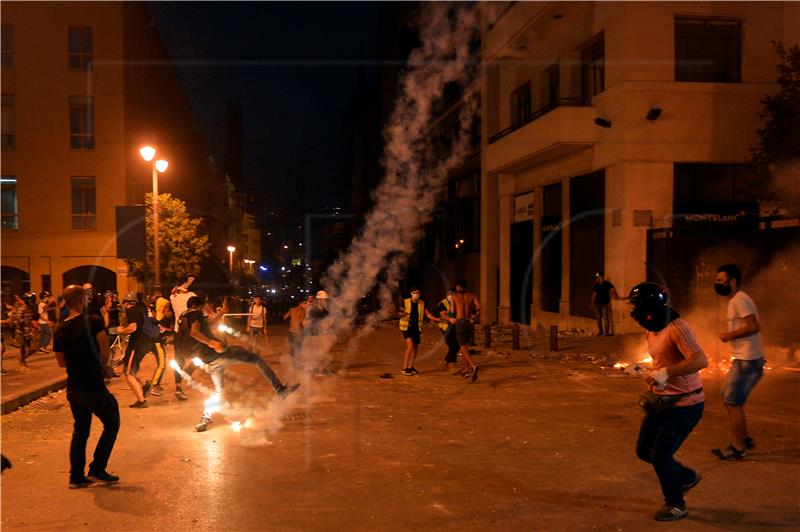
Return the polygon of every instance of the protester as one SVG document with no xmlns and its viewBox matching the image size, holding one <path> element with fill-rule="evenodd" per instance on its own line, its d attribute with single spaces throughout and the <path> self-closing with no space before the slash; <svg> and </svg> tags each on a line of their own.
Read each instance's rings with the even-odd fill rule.
<svg viewBox="0 0 800 532">
<path fill-rule="evenodd" d="M 46 291 L 41 291 L 39 297 L 39 302 L 37 308 L 37 312 L 39 335 L 39 351 L 45 353 L 49 353 L 48 346 L 52 338 L 52 323 L 49 318 L 48 314 L 48 310 L 50 302 L 50 293 Z"/>
<path fill-rule="evenodd" d="M 459 345 L 455 329 L 456 315 L 453 303 L 453 299 L 455 292 L 453 289 L 448 289 L 446 297 L 440 301 L 438 308 L 440 317 L 439 326 L 442 331 L 444 341 L 448 349 L 444 359 L 443 366 L 445 370 L 451 370 L 456 366 L 460 345 Z"/>
<path fill-rule="evenodd" d="M 308 300 L 301 302 L 287 311 L 283 316 L 283 320 L 289 320 L 288 337 L 289 353 L 295 367 L 299 367 L 299 362 L 298 358 L 302 345 L 302 331 L 303 323 L 307 310 L 311 304 Z"/>
<path fill-rule="evenodd" d="M 221 402 L 223 398 L 223 385 L 225 368 L 232 363 L 244 363 L 256 366 L 263 376 L 272 386 L 276 392 L 281 398 L 285 398 L 299 387 L 299 383 L 288 385 L 283 384 L 270 367 L 256 354 L 246 350 L 240 346 L 227 346 L 214 336 L 207 320 L 202 311 L 203 301 L 198 297 L 189 298 L 187 303 L 188 311 L 185 316 L 189 335 L 192 355 L 200 358 L 207 368 L 215 388 L 216 398 Z M 195 426 L 195 430 L 199 432 L 206 431 L 215 410 L 212 406 L 207 406 L 199 423 Z"/>
<path fill-rule="evenodd" d="M 461 279 L 456 284 L 456 291 L 453 297 L 453 305 L 455 308 L 456 317 L 455 326 L 457 338 L 459 345 L 459 351 L 464 361 L 464 370 L 462 374 L 465 378 L 469 378 L 472 382 L 476 382 L 478 374 L 478 366 L 471 357 L 468 346 L 471 344 L 474 331 L 474 322 L 480 313 L 480 301 L 474 293 L 468 290 L 466 280 Z"/>
<path fill-rule="evenodd" d="M 29 368 L 27 362 L 33 348 L 34 328 L 34 317 L 35 295 L 31 293 L 27 293 L 22 297 L 15 295 L 16 302 L 14 308 L 14 314 L 16 337 L 19 343 L 19 349 L 20 353 L 19 357 L 20 371 L 27 371 Z M 38 319 L 35 324 L 38 326 Z"/>
<path fill-rule="evenodd" d="M 740 460 L 746 456 L 746 451 L 755 448 L 755 442 L 749 435 L 744 408 L 747 399 L 763 375 L 764 361 L 764 353 L 758 314 L 755 304 L 750 296 L 741 290 L 741 272 L 738 266 L 731 263 L 718 267 L 714 285 L 715 291 L 718 295 L 729 298 L 727 309 L 727 332 L 720 333 L 719 337 L 722 342 L 731 344 L 732 362 L 723 390 L 723 399 L 730 421 L 733 442 L 726 449 L 712 449 L 712 453 L 724 460 Z"/>
<path fill-rule="evenodd" d="M 595 274 L 595 284 L 593 287 L 592 300 L 591 300 L 597 321 L 598 331 L 597 336 L 613 336 L 613 317 L 611 303 L 611 299 L 620 299 L 613 284 L 604 278 L 604 272 L 600 271 Z"/>
<path fill-rule="evenodd" d="M 266 328 L 267 322 L 267 309 L 263 302 L 262 296 L 255 295 L 249 309 L 246 324 L 246 330 L 250 340 L 249 345 L 251 351 L 260 352 L 259 344 L 263 343 L 265 351 L 267 350 L 267 332 Z"/>
<path fill-rule="evenodd" d="M 641 283 L 631 290 L 629 299 L 632 306 L 631 317 L 647 330 L 646 337 L 653 369 L 645 373 L 649 391 L 639 400 L 646 413 L 640 427 L 635 453 L 642 460 L 652 465 L 658 477 L 665 504 L 655 513 L 654 518 L 659 521 L 674 521 L 687 516 L 684 494 L 699 483 L 701 474 L 674 460 L 674 455 L 702 417 L 704 406 L 704 394 L 699 371 L 708 365 L 706 356 L 696 339 L 692 327 L 669 306 L 669 295 L 667 289 L 655 283 Z"/>
<path fill-rule="evenodd" d="M 147 314 L 147 309 L 131 291 L 123 299 L 123 307 L 125 311 L 128 325 L 117 329 L 117 334 L 130 334 L 125 354 L 123 374 L 137 400 L 128 407 L 135 408 L 144 408 L 148 406 L 146 399 L 151 383 L 147 382 L 143 385 L 137 375 L 142 360 L 147 353 L 154 350 L 153 341 L 144 331 Z"/>
<path fill-rule="evenodd" d="M 421 294 L 420 290 L 416 288 L 412 288 L 410 292 L 410 298 L 404 299 L 399 322 L 399 327 L 405 342 L 406 348 L 405 347 L 402 375 L 411 376 L 418 374 L 417 370 L 414 366 L 418 351 L 418 347 L 421 342 L 421 334 L 423 317 L 427 317 L 432 321 L 439 321 L 439 319 L 432 315 L 425 307 L 424 301 L 420 299 Z"/>
<path fill-rule="evenodd" d="M 71 285 L 64 290 L 64 299 L 69 310 L 67 317 L 57 330 L 54 342 L 54 350 L 59 365 L 67 370 L 67 397 L 74 421 L 70 450 L 69 488 L 73 489 L 88 487 L 96 482 L 113 483 L 119 481 L 119 477 L 106 471 L 120 425 L 118 402 L 105 385 L 103 367 L 109 365 L 110 357 L 108 343 L 102 318 L 85 312 L 86 294 L 81 286 Z M 84 471 L 86 460 L 85 453 L 93 415 L 97 416 L 104 425 L 86 476 Z"/>
</svg>

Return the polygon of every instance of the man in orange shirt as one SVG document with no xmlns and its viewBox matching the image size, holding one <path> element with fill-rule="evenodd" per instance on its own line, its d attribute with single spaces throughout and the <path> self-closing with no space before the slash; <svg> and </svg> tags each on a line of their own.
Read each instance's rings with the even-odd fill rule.
<svg viewBox="0 0 800 532">
<path fill-rule="evenodd" d="M 636 446 L 637 457 L 652 465 L 658 477 L 665 503 L 653 517 L 659 521 L 674 521 L 687 516 L 684 494 L 700 482 L 700 473 L 684 466 L 674 459 L 674 455 L 702 417 L 704 406 L 704 395 L 699 371 L 709 365 L 706 356 L 696 340 L 693 330 L 669 305 L 669 294 L 667 289 L 655 283 L 641 283 L 631 290 L 629 299 L 633 307 L 630 315 L 647 331 L 646 337 L 653 369 L 645 374 L 650 390 L 639 400 L 645 411 Z"/>
</svg>

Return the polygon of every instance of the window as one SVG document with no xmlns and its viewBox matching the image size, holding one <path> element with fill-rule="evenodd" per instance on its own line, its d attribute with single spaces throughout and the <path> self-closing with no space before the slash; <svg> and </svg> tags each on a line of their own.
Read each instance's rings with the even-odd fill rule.
<svg viewBox="0 0 800 532">
<path fill-rule="evenodd" d="M 1 65 L 3 69 L 8 69 L 13 68 L 14 64 L 13 45 L 13 26 L 4 24 L 0 29 L 0 47 L 2 51 L 1 54 Z"/>
<path fill-rule="evenodd" d="M 683 82 L 741 82 L 741 21 L 733 20 L 677 17 L 675 21 L 675 80 Z"/>
<path fill-rule="evenodd" d="M 2 193 L 0 209 L 2 220 L 2 230 L 18 230 L 18 210 L 17 187 L 17 180 L 15 176 L 3 176 L 0 179 L 2 186 Z"/>
<path fill-rule="evenodd" d="M 95 177 L 80 176 L 71 178 L 72 196 L 72 229 L 87 230 L 96 229 Z"/>
<path fill-rule="evenodd" d="M 91 27 L 82 27 L 70 26 L 68 29 L 68 56 L 69 68 L 85 70 L 92 68 L 93 50 L 93 31 Z"/>
<path fill-rule="evenodd" d="M 555 63 L 543 71 L 541 80 L 542 92 L 541 92 L 543 99 L 541 109 L 553 109 L 558 107 L 560 98 L 560 80 L 559 63 Z"/>
<path fill-rule="evenodd" d="M 746 213 L 750 215 L 758 215 L 758 202 L 773 199 L 751 165 L 719 164 L 676 164 L 674 166 L 674 179 L 673 210 L 676 215 Z"/>
<path fill-rule="evenodd" d="M 521 124 L 531 119 L 531 86 L 530 82 L 527 82 L 512 92 L 511 98 L 512 108 L 512 125 Z"/>
<path fill-rule="evenodd" d="M 3 94 L 1 98 L 2 104 L 2 115 L 0 119 L 2 134 L 2 139 L 1 143 L 2 149 L 15 149 L 15 99 L 14 95 L 7 94 Z"/>
<path fill-rule="evenodd" d="M 581 100 L 584 105 L 591 105 L 591 101 L 592 97 L 604 91 L 604 37 L 602 32 L 599 37 L 590 45 L 581 52 L 581 77 L 582 87 Z"/>
<path fill-rule="evenodd" d="M 93 112 L 93 101 L 92 97 L 83 97 L 73 96 L 69 98 L 70 112 L 70 141 L 72 149 L 94 149 Z"/>
</svg>

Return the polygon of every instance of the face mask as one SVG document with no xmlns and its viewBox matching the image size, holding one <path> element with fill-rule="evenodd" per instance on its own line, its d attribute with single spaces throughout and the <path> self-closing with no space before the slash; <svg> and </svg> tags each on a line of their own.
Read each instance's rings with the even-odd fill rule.
<svg viewBox="0 0 800 532">
<path fill-rule="evenodd" d="M 730 284 L 722 283 L 714 283 L 714 289 L 717 294 L 721 296 L 728 296 L 731 292 L 732 289 Z"/>
</svg>

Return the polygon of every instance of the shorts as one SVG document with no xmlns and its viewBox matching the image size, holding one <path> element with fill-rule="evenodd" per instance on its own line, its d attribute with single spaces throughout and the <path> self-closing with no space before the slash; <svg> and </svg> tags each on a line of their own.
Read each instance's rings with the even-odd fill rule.
<svg viewBox="0 0 800 532">
<path fill-rule="evenodd" d="M 456 321 L 455 326 L 458 343 L 462 346 L 467 346 L 471 345 L 474 332 L 474 324 L 469 320 L 462 318 Z"/>
<path fill-rule="evenodd" d="M 147 353 L 151 352 L 155 353 L 155 347 L 153 342 L 148 340 L 140 340 L 131 347 L 128 347 L 124 361 L 124 373 L 135 375 L 139 372 L 140 365 Z"/>
<path fill-rule="evenodd" d="M 402 331 L 403 339 L 411 339 L 414 345 L 419 345 L 421 342 L 421 335 L 420 331 L 416 330 L 410 330 Z"/>
<path fill-rule="evenodd" d="M 743 406 L 749 395 L 763 375 L 764 358 L 759 359 L 747 360 L 734 359 L 727 377 L 723 391 L 723 400 L 725 404 L 736 406 Z"/>
</svg>

